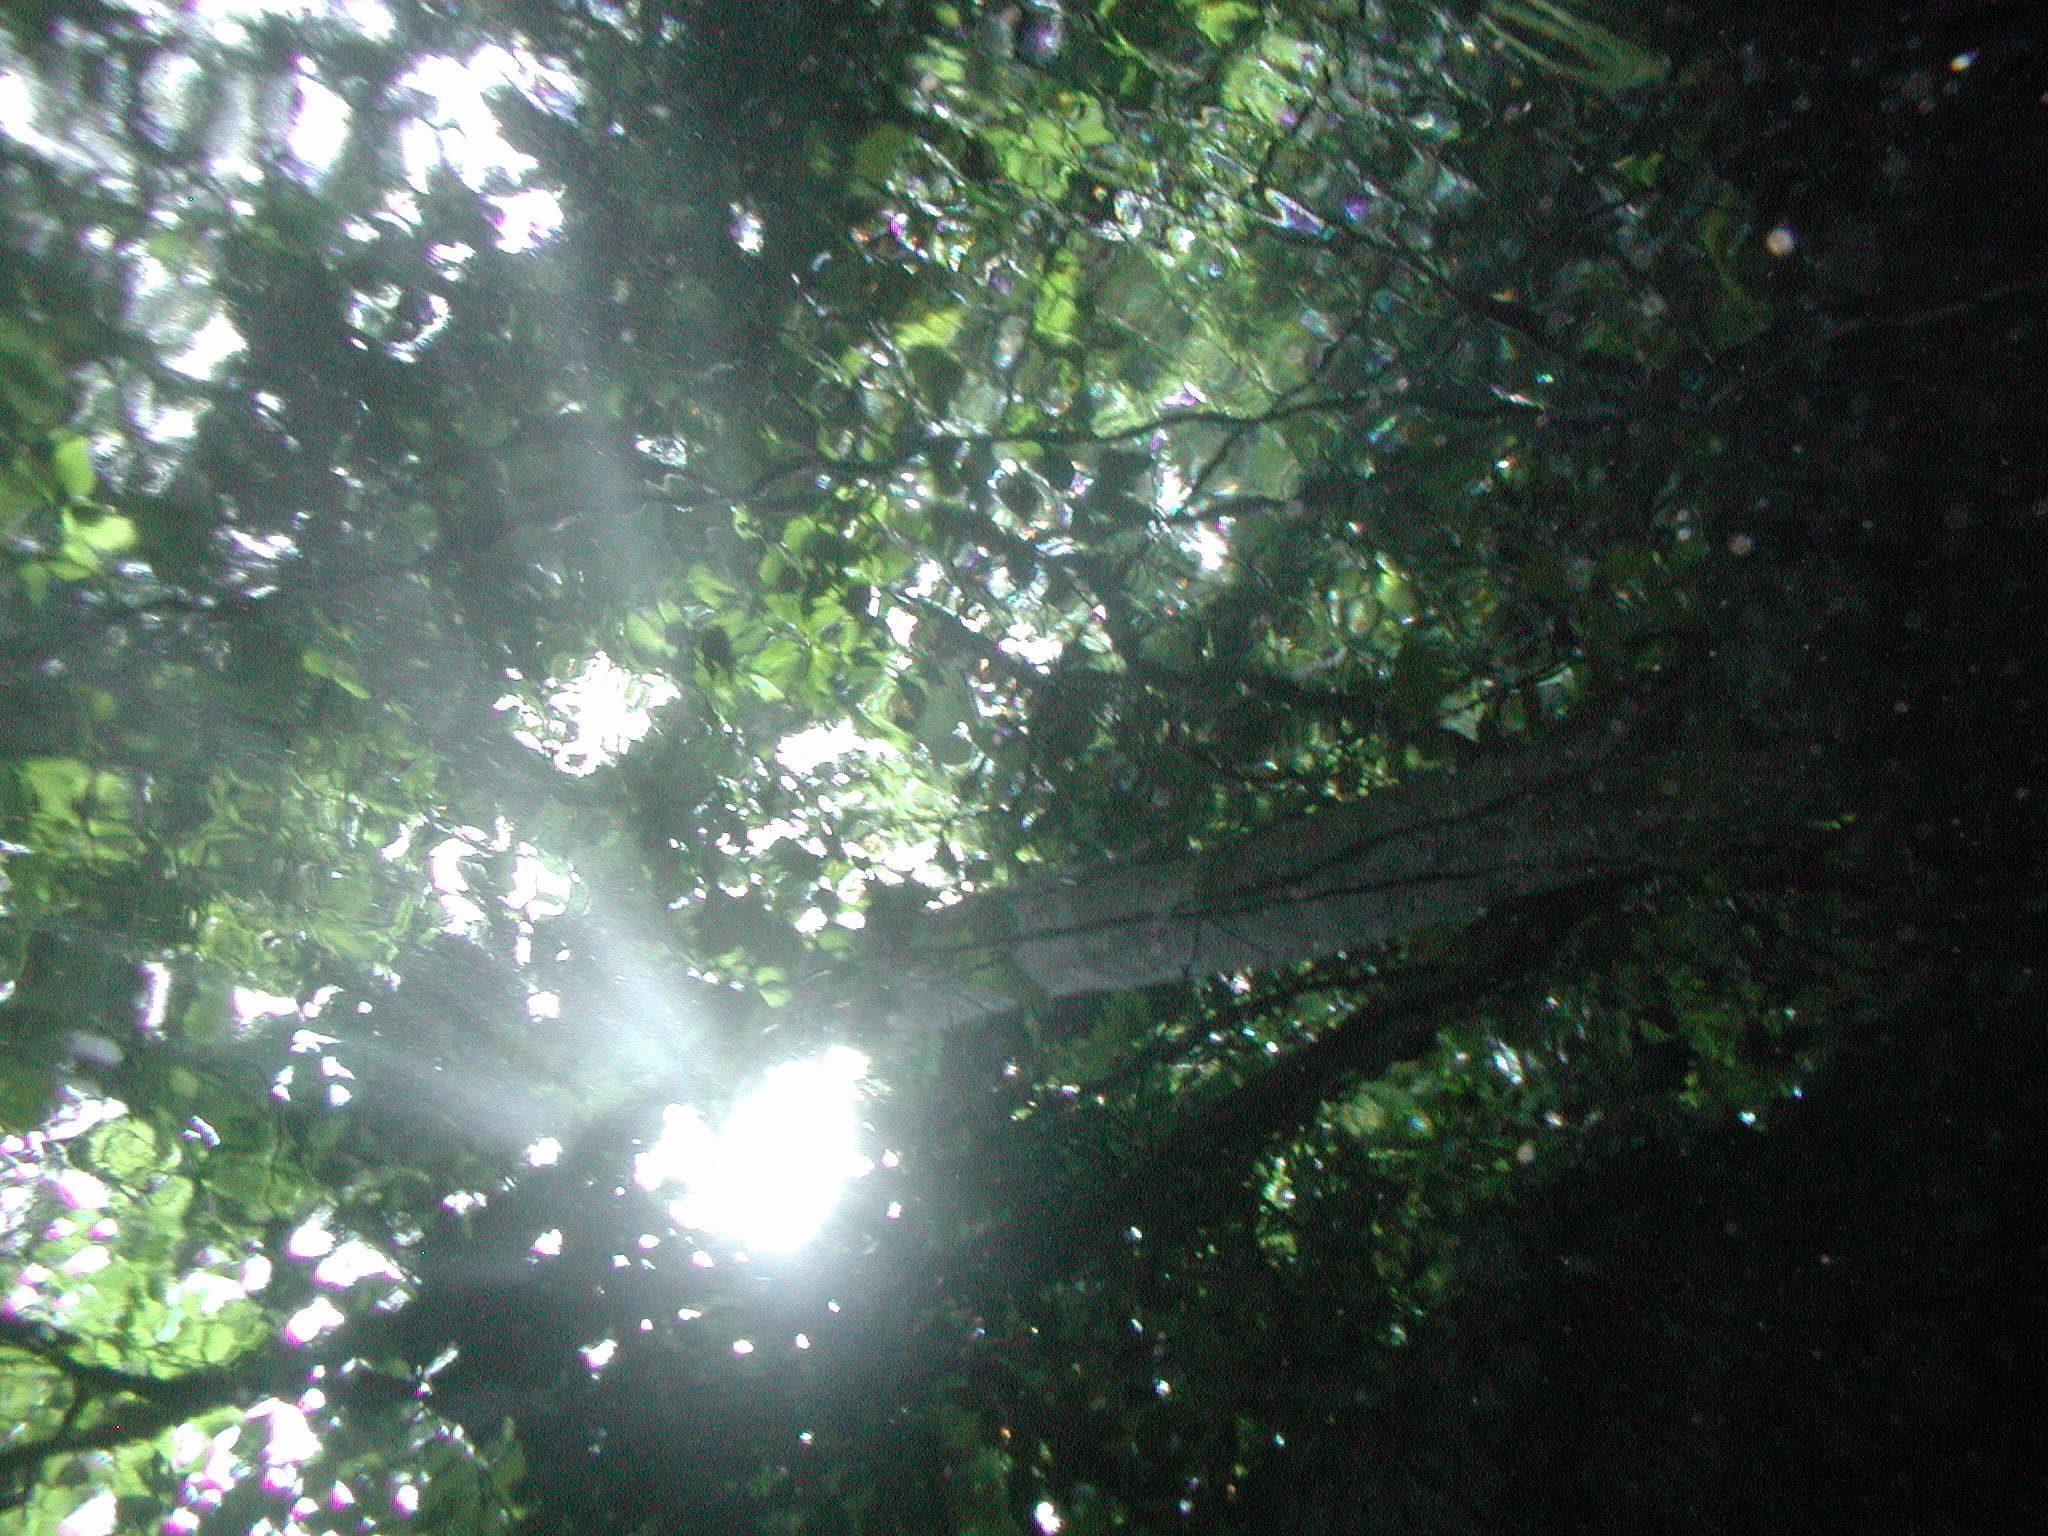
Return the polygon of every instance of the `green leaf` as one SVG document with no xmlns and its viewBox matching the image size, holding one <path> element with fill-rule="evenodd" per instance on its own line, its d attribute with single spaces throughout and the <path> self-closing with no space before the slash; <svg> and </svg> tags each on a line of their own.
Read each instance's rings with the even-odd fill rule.
<svg viewBox="0 0 2048 1536">
<path fill-rule="evenodd" d="M 950 677 L 927 689 L 912 734 L 937 754 L 943 744 L 953 739 L 956 728 L 963 723 L 973 721 L 976 713 L 972 695 L 965 683 L 957 677 Z"/>
<path fill-rule="evenodd" d="M 351 663 L 346 660 L 313 648 L 305 648 L 301 654 L 301 665 L 308 674 L 328 680 L 357 700 L 368 700 L 371 696 L 370 690 L 360 682 Z"/>
<path fill-rule="evenodd" d="M 93 773 L 85 763 L 69 758 L 45 758 L 30 760 L 19 765 L 17 771 L 22 782 L 34 800 L 37 814 L 51 821 L 73 825 L 80 824 L 76 803 L 90 791 Z"/>
<path fill-rule="evenodd" d="M 72 500 L 84 500 L 92 494 L 96 479 L 88 444 L 82 438 L 67 436 L 56 440 L 50 451 L 50 460 L 59 486 Z M 134 539 L 131 525 L 130 542 Z"/>
<path fill-rule="evenodd" d="M 147 1123 L 132 1116 L 124 1116 L 94 1130 L 89 1140 L 89 1148 L 93 1165 L 107 1177 L 123 1185 L 136 1186 L 160 1169 L 163 1159 L 155 1135 Z"/>
<path fill-rule="evenodd" d="M 625 639 L 638 651 L 651 658 L 665 658 L 675 655 L 675 648 L 668 640 L 664 629 L 646 614 L 636 612 L 628 615 L 623 626 Z"/>
<path fill-rule="evenodd" d="M 858 194 L 877 195 L 887 190 L 897 162 L 915 141 L 907 130 L 896 124 L 884 124 L 871 130 L 857 142 L 852 153 L 848 174 L 848 188 Z"/>
<path fill-rule="evenodd" d="M 96 565 L 99 558 L 118 555 L 133 549 L 139 540 L 136 526 L 130 519 L 102 508 L 90 507 L 65 509 L 62 522 L 67 535 L 66 548 L 87 550 Z"/>
<path fill-rule="evenodd" d="M 957 335 L 964 319 L 964 307 L 954 305 L 929 311 L 917 318 L 897 327 L 896 336 L 899 346 L 908 349 L 921 345 L 929 345 L 943 348 Z"/>
<path fill-rule="evenodd" d="M 20 524 L 28 514 L 45 505 L 49 497 L 35 484 L 33 479 L 12 467 L 0 466 L 0 531 L 10 530 Z"/>
<path fill-rule="evenodd" d="M 1656 84 L 1669 72 L 1668 60 L 1632 44 L 1554 0 L 1488 0 L 1481 17 L 1489 28 L 1518 54 L 1548 71 L 1615 94 Z"/>
<path fill-rule="evenodd" d="M 1258 14 L 1256 7 L 1241 0 L 1210 0 L 1195 7 L 1195 25 L 1205 38 L 1219 47 L 1228 44 L 1245 22 L 1255 19 Z"/>
</svg>

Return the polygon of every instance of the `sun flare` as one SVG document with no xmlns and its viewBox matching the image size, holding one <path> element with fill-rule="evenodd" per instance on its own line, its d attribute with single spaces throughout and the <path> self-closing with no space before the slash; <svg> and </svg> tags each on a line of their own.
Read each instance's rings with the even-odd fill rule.
<svg viewBox="0 0 2048 1536">
<path fill-rule="evenodd" d="M 759 1086 L 739 1100 L 716 1131 L 694 1106 L 668 1105 L 660 1138 L 636 1159 L 635 1180 L 644 1190 L 681 1189 L 667 1209 L 678 1226 L 723 1237 L 752 1250 L 783 1254 L 800 1248 L 823 1227 L 847 1181 L 871 1171 L 872 1163 L 858 1152 L 857 1105 L 869 1058 L 849 1047 L 834 1046 L 818 1058 L 785 1063 L 770 1069 Z"/>
</svg>

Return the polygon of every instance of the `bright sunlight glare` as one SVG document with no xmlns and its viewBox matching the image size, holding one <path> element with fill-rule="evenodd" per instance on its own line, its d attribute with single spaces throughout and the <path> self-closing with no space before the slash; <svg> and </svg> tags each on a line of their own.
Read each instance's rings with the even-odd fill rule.
<svg viewBox="0 0 2048 1536">
<path fill-rule="evenodd" d="M 287 148 L 311 171 L 324 172 L 334 164 L 346 142 L 351 113 L 344 99 L 314 76 L 302 60 L 297 88 L 297 109 L 286 137 Z"/>
<path fill-rule="evenodd" d="M 646 1191 L 678 1186 L 684 1191 L 668 1208 L 678 1226 L 725 1237 L 756 1251 L 788 1253 L 810 1240 L 828 1219 L 846 1180 L 870 1172 L 873 1164 L 858 1153 L 857 1098 L 870 1063 L 865 1054 L 837 1045 L 818 1058 L 788 1062 L 769 1069 L 761 1085 L 736 1103 L 721 1127 L 714 1131 L 695 1107 L 671 1104 L 665 1111 L 663 1132 L 653 1147 L 636 1159 L 635 1180 Z"/>
<path fill-rule="evenodd" d="M 550 756 L 558 770 L 571 776 L 584 776 L 613 761 L 652 727 L 652 712 L 679 695 L 678 687 L 659 675 L 635 673 L 615 663 L 601 650 L 569 677 L 549 680 L 540 706 L 517 694 L 504 695 L 493 707 L 514 713 L 519 725 L 511 734 L 525 746 Z"/>
<path fill-rule="evenodd" d="M 861 737 L 851 722 L 841 722 L 828 726 L 813 727 L 782 738 L 774 754 L 776 761 L 790 772 L 801 776 L 809 774 L 822 764 L 850 753 L 888 751 L 886 744 Z"/>
<path fill-rule="evenodd" d="M 501 249 L 524 250 L 553 234 L 562 219 L 556 190 L 522 185 L 538 163 L 506 142 L 486 93 L 509 87 L 543 110 L 560 115 L 570 109 L 576 98 L 576 84 L 566 73 L 521 50 L 488 45 L 465 60 L 433 55 L 420 59 L 401 84 L 421 93 L 427 103 L 424 113 L 403 132 L 402 147 L 408 178 L 415 190 L 427 190 L 429 172 L 443 164 L 473 190 L 490 194 L 498 216 Z"/>
</svg>

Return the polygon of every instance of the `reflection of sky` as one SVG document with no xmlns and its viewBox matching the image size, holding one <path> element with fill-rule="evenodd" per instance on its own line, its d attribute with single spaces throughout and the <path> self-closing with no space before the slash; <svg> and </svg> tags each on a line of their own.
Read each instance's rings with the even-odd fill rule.
<svg viewBox="0 0 2048 1536">
<path fill-rule="evenodd" d="M 653 1147 L 636 1159 L 635 1180 L 643 1189 L 681 1188 L 668 1210 L 679 1226 L 710 1233 L 764 1252 L 793 1252 L 815 1235 L 830 1215 L 846 1180 L 868 1172 L 873 1165 L 858 1153 L 857 1101 L 868 1058 L 845 1046 L 835 1046 L 819 1058 L 785 1063 L 769 1070 L 759 1087 L 741 1099 L 716 1131 L 694 1107 L 672 1105 L 665 1111 L 663 1132 Z"/>
</svg>

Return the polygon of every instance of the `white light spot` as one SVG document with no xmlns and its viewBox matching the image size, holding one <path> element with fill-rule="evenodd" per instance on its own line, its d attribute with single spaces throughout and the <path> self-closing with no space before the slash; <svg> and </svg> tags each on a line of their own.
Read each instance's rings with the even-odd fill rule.
<svg viewBox="0 0 2048 1536">
<path fill-rule="evenodd" d="M 899 874 L 924 877 L 928 872 L 934 875 L 927 883 L 936 884 L 945 878 L 945 872 L 934 862 L 938 849 L 937 840 L 928 838 L 916 843 L 899 844 L 881 851 L 881 862 L 885 867 Z"/>
<path fill-rule="evenodd" d="M 19 71 L 0 71 L 0 134 L 31 147 L 40 136 L 36 124 L 38 112 L 31 80 Z"/>
<path fill-rule="evenodd" d="M 429 879 L 445 914 L 443 931 L 449 934 L 472 937 L 481 935 L 488 921 L 486 913 L 468 894 L 470 886 L 461 868 L 461 860 L 476 851 L 474 845 L 463 837 L 453 836 L 443 840 L 428 852 Z"/>
<path fill-rule="evenodd" d="M 566 869 L 551 868 L 527 843 L 516 848 L 511 885 L 502 899 L 504 904 L 531 921 L 563 915 L 568 909 L 576 881 L 573 873 Z"/>
<path fill-rule="evenodd" d="M 258 1403 L 250 1409 L 247 1416 L 251 1419 L 269 1419 L 269 1433 L 261 1458 L 267 1467 L 296 1466 L 319 1455 L 323 1447 L 300 1407 L 274 1399 Z"/>
<path fill-rule="evenodd" d="M 782 739 L 774 753 L 776 761 L 793 774 L 806 775 L 823 763 L 853 752 L 886 752 L 885 744 L 861 737 L 850 722 L 840 722 L 831 726 L 810 728 Z M 902 610 L 891 610 L 891 617 Z"/>
<path fill-rule="evenodd" d="M 531 1245 L 531 1252 L 542 1257 L 556 1257 L 562 1252 L 564 1240 L 563 1233 L 558 1229 L 551 1229 L 537 1236 Z"/>
<path fill-rule="evenodd" d="M 304 1345 L 345 1322 L 345 1315 L 330 1301 L 322 1295 L 294 1314 L 284 1325 L 284 1338 L 293 1345 Z"/>
<path fill-rule="evenodd" d="M 188 11 L 217 40 L 238 44 L 247 34 L 239 23 L 274 16 L 318 20 L 333 27 L 345 18 L 349 27 L 367 39 L 381 40 L 392 35 L 393 16 L 382 0 L 294 0 L 201 0 L 176 9 Z M 129 8 L 138 14 L 155 17 L 173 8 L 139 3 Z"/>
<path fill-rule="evenodd" d="M 239 1284 L 225 1276 L 202 1270 L 183 1275 L 166 1290 L 166 1302 L 175 1307 L 189 1309 L 195 1307 L 202 1316 L 213 1316 L 232 1302 L 245 1299 L 247 1293 Z"/>
<path fill-rule="evenodd" d="M 590 1370 L 594 1372 L 601 1371 L 615 1355 L 618 1346 L 616 1340 L 606 1339 L 597 1344 L 581 1350 L 580 1352 Z"/>
<path fill-rule="evenodd" d="M 1766 250 L 1774 257 L 1782 259 L 1788 257 L 1796 250 L 1798 242 L 1795 231 L 1788 226 L 1782 224 L 1775 227 L 1766 235 L 1765 242 Z"/>
<path fill-rule="evenodd" d="M 728 235 L 742 252 L 749 255 L 757 255 L 763 250 L 765 242 L 763 221 L 755 210 L 743 204 L 735 202 L 728 205 L 732 216 L 727 228 Z"/>
<path fill-rule="evenodd" d="M 267 993 L 252 988 L 238 987 L 232 991 L 231 1003 L 237 1024 L 246 1027 L 258 1018 L 280 1016 L 297 1016 L 301 1007 L 295 998 Z"/>
<path fill-rule="evenodd" d="M 55 1536 L 111 1536 L 118 1522 L 117 1498 L 111 1490 L 101 1489 L 73 1509 L 55 1528 Z"/>
<path fill-rule="evenodd" d="M 286 135 L 286 144 L 292 155 L 310 170 L 320 173 L 329 169 L 344 147 L 351 117 L 350 109 L 342 97 L 313 76 L 302 61 L 299 80 L 297 109 L 291 126 Z"/>
<path fill-rule="evenodd" d="M 1516 1086 L 1521 1086 L 1526 1078 L 1522 1061 L 1518 1053 L 1505 1044 L 1496 1044 L 1491 1059 L 1494 1069 Z"/>
<path fill-rule="evenodd" d="M 500 230 L 500 248 L 523 251 L 553 232 L 560 224 L 559 194 L 555 190 L 521 185 L 538 163 L 506 142 L 485 93 L 510 88 L 544 111 L 561 116 L 577 99 L 572 77 L 522 50 L 490 45 L 463 60 L 442 56 L 422 57 L 400 84 L 427 97 L 424 111 L 404 130 L 400 142 L 408 179 L 415 191 L 425 192 L 434 166 L 445 166 L 474 191 L 487 192 Z"/>
<path fill-rule="evenodd" d="M 112 1261 L 112 1254 L 106 1247 L 95 1244 L 80 1249 L 61 1265 L 63 1272 L 69 1275 L 78 1276 L 95 1273 L 106 1268 Z"/>
<path fill-rule="evenodd" d="M 769 1070 L 760 1086 L 735 1105 L 720 1129 L 714 1132 L 695 1107 L 669 1106 L 660 1139 L 635 1161 L 635 1181 L 645 1190 L 680 1184 L 685 1193 L 670 1205 L 670 1214 L 679 1225 L 732 1238 L 754 1249 L 791 1252 L 810 1239 L 829 1217 L 845 1181 L 870 1171 L 872 1165 L 858 1154 L 855 1103 L 869 1060 L 859 1052 L 838 1045 L 816 1059 L 785 1063 Z"/>
<path fill-rule="evenodd" d="M 403 1275 L 390 1259 L 372 1246 L 357 1239 L 351 1239 L 337 1247 L 314 1268 L 313 1277 L 319 1284 L 345 1289 L 365 1279 L 378 1278 L 398 1281 L 403 1279 Z"/>
<path fill-rule="evenodd" d="M 176 1426 L 170 1433 L 166 1458 L 172 1469 L 181 1471 L 195 1464 L 208 1447 L 209 1438 L 190 1422 Z"/>
<path fill-rule="evenodd" d="M 112 1197 L 108 1187 L 97 1177 L 82 1169 L 65 1169 L 51 1181 L 63 1203 L 73 1210 L 92 1210 L 104 1207 Z"/>
<path fill-rule="evenodd" d="M 169 443 L 189 438 L 196 430 L 198 416 L 196 411 L 184 408 L 169 408 L 159 411 L 146 422 L 150 436 L 160 442 Z"/>
<path fill-rule="evenodd" d="M 230 319 L 223 313 L 217 311 L 190 336 L 184 349 L 166 360 L 166 365 L 184 376 L 198 380 L 210 380 L 218 376 L 222 363 L 243 349 L 244 340 Z"/>
<path fill-rule="evenodd" d="M 759 852 L 783 840 L 802 842 L 805 829 L 800 823 L 787 818 L 774 818 L 748 829 L 745 837 L 751 851 Z"/>
<path fill-rule="evenodd" d="M 558 1162 L 563 1152 L 563 1146 L 558 1138 L 550 1136 L 541 1138 L 530 1145 L 524 1155 L 528 1165 L 536 1168 L 550 1166 Z"/>
<path fill-rule="evenodd" d="M 333 1251 L 336 1245 L 336 1237 L 324 1225 L 322 1219 L 314 1218 L 293 1231 L 287 1241 L 286 1250 L 291 1257 L 303 1259 L 318 1258 Z"/>
<path fill-rule="evenodd" d="M 811 1341 L 806 1333 L 798 1333 L 794 1339 L 795 1347 L 800 1350 L 808 1350 L 811 1346 Z"/>
<path fill-rule="evenodd" d="M 536 161 L 506 143 L 484 93 L 516 82 L 522 72 L 520 57 L 495 44 L 478 50 L 465 61 L 442 55 L 424 55 L 400 82 L 400 89 L 415 91 L 426 97 L 423 109 L 404 131 L 402 145 L 408 178 L 416 190 L 427 191 L 428 173 L 437 165 L 445 165 L 473 189 L 481 191 L 491 173 L 514 179 L 538 167 Z"/>
<path fill-rule="evenodd" d="M 1047 1536 L 1056 1536 L 1063 1527 L 1063 1522 L 1054 1504 L 1049 1501 L 1039 1501 L 1033 1509 L 1033 1520 L 1040 1532 Z"/>
<path fill-rule="evenodd" d="M 533 188 L 493 199 L 499 249 L 515 253 L 530 249 L 555 233 L 562 224 L 560 194 L 545 188 Z"/>
<path fill-rule="evenodd" d="M 496 709 L 513 712 L 518 723 L 512 735 L 524 745 L 550 757 L 558 771 L 574 776 L 584 776 L 614 760 L 652 728 L 652 711 L 680 695 L 680 690 L 669 679 L 621 668 L 601 651 L 566 678 L 553 680 L 540 708 L 516 694 L 498 699 Z"/>
<path fill-rule="evenodd" d="M 742 1338 L 734 1341 L 731 1347 L 733 1354 L 742 1356 L 749 1355 L 755 1351 L 755 1345 L 749 1340 Z"/>
<path fill-rule="evenodd" d="M 144 992 L 137 1021 L 139 1031 L 153 1038 L 161 1038 L 171 989 L 171 974 L 168 965 L 153 961 L 144 963 L 139 967 L 144 977 Z"/>
<path fill-rule="evenodd" d="M 1065 642 L 1054 636 L 1036 632 L 1030 626 L 1020 622 L 1011 625 L 1005 634 L 998 642 L 999 649 L 1033 666 L 1043 667 L 1057 661 L 1065 650 Z"/>
</svg>

